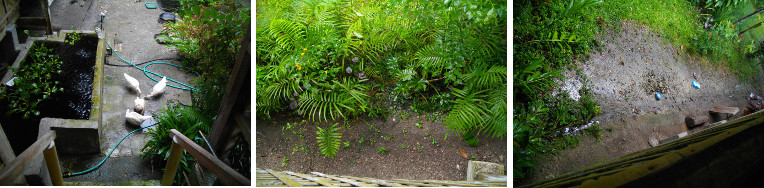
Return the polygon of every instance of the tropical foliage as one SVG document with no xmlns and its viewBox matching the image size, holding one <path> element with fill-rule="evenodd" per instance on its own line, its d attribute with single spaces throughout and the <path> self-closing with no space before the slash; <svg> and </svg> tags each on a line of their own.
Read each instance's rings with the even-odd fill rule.
<svg viewBox="0 0 764 188">
<path fill-rule="evenodd" d="M 496 2 L 479 0 L 459 1 L 390 0 L 384 1 L 335 0 L 289 0 L 285 1 L 258 1 L 256 39 L 257 62 L 256 73 L 256 97 L 257 115 L 266 118 L 277 112 L 296 111 L 298 115 L 314 120 L 330 121 L 339 118 L 350 118 L 366 112 L 371 117 L 387 116 L 379 107 L 379 101 L 413 101 L 415 106 L 436 110 L 450 111 L 445 123 L 450 130 L 458 134 L 463 134 L 470 131 L 494 137 L 504 137 L 506 133 L 506 88 L 507 81 L 506 36 L 507 18 L 505 1 Z M 442 104 L 439 108 L 432 108 L 431 104 Z M 427 99 L 440 101 L 432 103 Z"/>
<path fill-rule="evenodd" d="M 194 108 L 183 106 L 179 104 L 174 105 L 165 105 L 162 111 L 153 115 L 160 122 L 158 125 L 151 127 L 146 135 L 151 138 L 142 149 L 141 157 L 147 157 L 156 158 L 164 161 L 168 160 L 170 153 L 170 148 L 172 144 L 172 139 L 170 136 L 170 130 L 175 129 L 195 141 L 201 146 L 208 145 L 202 141 L 204 139 L 195 139 L 203 137 L 199 135 L 199 131 L 207 133 L 210 131 L 214 117 L 206 116 Z M 194 158 L 184 151 L 180 160 L 178 173 L 186 172 L 190 172 L 194 161 Z M 175 181 L 178 185 L 179 184 L 183 174 L 178 174 Z"/>
<path fill-rule="evenodd" d="M 337 132 L 340 128 L 335 126 L 339 123 L 335 123 L 326 129 L 322 129 L 321 127 L 317 127 L 318 130 L 316 132 L 317 136 L 317 140 L 319 148 L 320 154 L 326 157 L 329 157 L 333 159 L 334 155 L 336 155 L 337 151 L 340 149 L 341 139 L 342 138 L 341 133 Z"/>
</svg>

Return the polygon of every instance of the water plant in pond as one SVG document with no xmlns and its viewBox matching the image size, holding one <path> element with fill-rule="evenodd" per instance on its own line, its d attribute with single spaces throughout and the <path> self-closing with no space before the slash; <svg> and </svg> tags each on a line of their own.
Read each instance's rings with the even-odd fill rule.
<svg viewBox="0 0 764 188">
<path fill-rule="evenodd" d="M 12 80 L 13 86 L 9 87 L 4 84 L 0 86 L 5 91 L 0 94 L 0 99 L 9 100 L 8 115 L 19 114 L 25 119 L 32 117 L 37 117 L 41 114 L 38 108 L 39 104 L 55 95 L 64 91 L 59 82 L 53 79 L 62 73 L 61 67 L 63 63 L 58 56 L 53 54 L 53 49 L 48 48 L 41 44 L 35 44 L 28 53 L 28 61 L 22 61 L 21 66 L 17 68 L 10 67 L 9 69 L 13 71 L 16 78 Z"/>
<path fill-rule="evenodd" d="M 72 28 L 73 32 L 69 33 L 66 34 L 65 44 L 66 43 L 70 44 L 68 45 L 73 45 L 78 41 L 81 39 L 81 33 L 78 33 L 76 27 L 76 25 L 72 25 Z"/>
</svg>

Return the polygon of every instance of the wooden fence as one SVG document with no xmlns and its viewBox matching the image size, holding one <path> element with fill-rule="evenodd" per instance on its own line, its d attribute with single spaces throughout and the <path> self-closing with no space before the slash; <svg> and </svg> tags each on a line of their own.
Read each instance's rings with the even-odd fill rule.
<svg viewBox="0 0 764 188">
<path fill-rule="evenodd" d="M 403 179 L 385 180 L 372 178 L 347 176 L 339 176 L 329 175 L 317 172 L 311 172 L 311 174 L 305 174 L 286 171 L 276 171 L 268 169 L 262 169 L 256 168 L 256 186 L 277 187 L 282 187 L 286 186 L 293 187 L 313 186 L 334 187 L 443 187 L 448 186 L 471 187 L 507 187 L 507 181 L 454 181 L 432 180 L 407 180 Z"/>
</svg>

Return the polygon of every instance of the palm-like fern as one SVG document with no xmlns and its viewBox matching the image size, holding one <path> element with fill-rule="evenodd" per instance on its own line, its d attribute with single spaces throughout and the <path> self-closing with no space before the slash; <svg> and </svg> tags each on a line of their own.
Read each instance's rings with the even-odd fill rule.
<svg viewBox="0 0 764 188">
<path fill-rule="evenodd" d="M 449 60 L 449 59 L 446 55 L 444 50 L 439 47 L 441 46 L 434 44 L 423 47 L 422 49 L 415 53 L 417 65 L 423 67 L 423 74 L 431 73 L 433 77 L 441 75 Z"/>
<path fill-rule="evenodd" d="M 471 92 L 467 90 L 462 90 L 454 88 L 453 94 L 458 98 L 454 102 L 454 108 L 445 119 L 445 124 L 449 131 L 453 130 L 460 135 L 474 128 L 478 128 L 485 124 L 483 118 L 490 114 L 486 106 L 486 101 L 482 99 L 486 96 L 482 94 L 486 91 Z"/>
<path fill-rule="evenodd" d="M 314 92 L 305 92 L 300 97 L 298 114 L 307 115 L 312 120 L 324 118 L 324 121 L 328 121 L 327 117 L 331 117 L 332 121 L 338 117 L 346 118 L 345 114 L 352 113 L 363 112 L 367 107 L 367 103 L 365 99 L 368 96 L 364 93 L 369 87 L 352 80 L 345 79 L 341 82 L 335 81 L 333 85 L 323 84 L 317 84 L 317 87 L 325 87 L 321 90 L 318 90 Z"/>
<path fill-rule="evenodd" d="M 335 126 L 339 123 L 335 123 L 325 130 L 320 127 L 315 127 L 318 129 L 316 133 L 318 136 L 316 137 L 319 145 L 320 154 L 326 157 L 329 157 L 333 159 L 340 147 L 341 141 L 341 133 L 337 132 L 339 128 Z"/>
</svg>

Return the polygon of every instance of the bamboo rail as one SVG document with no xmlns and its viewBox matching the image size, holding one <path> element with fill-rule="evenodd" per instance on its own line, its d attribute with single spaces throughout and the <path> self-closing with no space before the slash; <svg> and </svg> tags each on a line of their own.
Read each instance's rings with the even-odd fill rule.
<svg viewBox="0 0 764 188">
<path fill-rule="evenodd" d="M 760 131 L 764 125 L 764 112 L 760 111 L 723 124 L 708 128 L 697 133 L 654 147 L 630 154 L 608 162 L 595 165 L 576 171 L 568 173 L 546 181 L 524 186 L 525 187 L 551 187 L 592 186 L 596 187 L 601 186 L 616 187 L 625 185 L 668 169 L 690 159 L 695 158 L 701 153 L 708 149 L 721 146 L 714 146 L 739 135 L 747 136 L 742 134 L 746 131 Z M 752 134 L 756 134 L 759 132 L 753 132 Z"/>
<path fill-rule="evenodd" d="M 204 167 L 209 170 L 219 178 L 225 185 L 251 185 L 250 180 L 243 176 L 208 152 L 193 142 L 183 134 L 174 129 L 170 129 L 170 136 L 173 141 L 170 152 L 170 157 L 168 160 L 165 173 L 164 173 L 161 185 L 166 186 L 172 185 L 172 182 L 175 177 L 182 152 L 185 150 L 193 157 Z"/>
<path fill-rule="evenodd" d="M 364 177 L 342 176 L 327 175 L 319 172 L 311 172 L 311 174 L 305 174 L 288 171 L 281 172 L 268 169 L 262 169 L 256 168 L 256 186 L 277 187 L 282 187 L 286 186 L 291 187 L 314 186 L 337 187 L 424 187 L 440 187 L 449 186 L 472 187 L 507 187 L 507 181 L 454 181 L 432 180 L 406 180 L 402 179 L 388 180 L 384 180 Z"/>
</svg>

